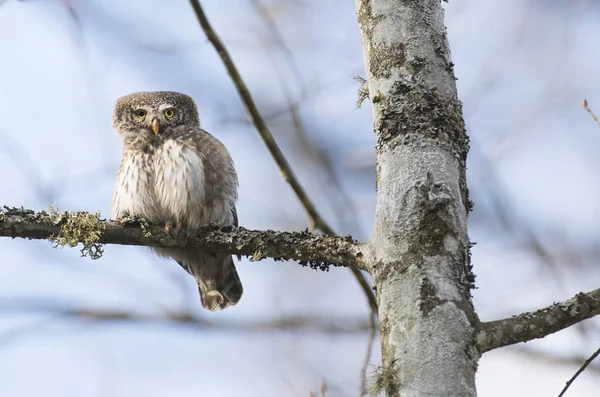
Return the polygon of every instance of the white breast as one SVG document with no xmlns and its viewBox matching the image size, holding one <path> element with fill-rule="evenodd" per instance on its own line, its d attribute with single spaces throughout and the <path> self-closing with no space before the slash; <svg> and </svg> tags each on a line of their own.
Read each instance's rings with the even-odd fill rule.
<svg viewBox="0 0 600 397">
<path fill-rule="evenodd" d="M 112 216 L 115 219 L 123 216 L 127 214 L 141 216 L 151 221 L 157 218 L 156 208 L 154 204 L 152 186 L 152 174 L 149 168 L 149 157 L 143 153 L 127 152 L 123 157 L 117 179 L 113 197 Z"/>
<path fill-rule="evenodd" d="M 202 219 L 194 219 L 201 217 L 205 201 L 204 169 L 202 160 L 194 150 L 173 140 L 168 140 L 155 154 L 154 163 L 156 176 L 155 191 L 157 203 L 162 213 L 172 220 L 187 225 L 195 225 L 204 223 Z"/>
</svg>

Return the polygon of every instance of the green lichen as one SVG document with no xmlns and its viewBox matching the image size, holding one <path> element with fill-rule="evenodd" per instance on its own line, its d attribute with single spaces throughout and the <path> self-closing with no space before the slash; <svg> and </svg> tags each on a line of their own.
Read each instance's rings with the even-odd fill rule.
<svg viewBox="0 0 600 397">
<path fill-rule="evenodd" d="M 151 229 L 152 228 L 148 221 L 142 218 L 135 216 L 131 216 L 127 215 L 118 219 L 117 222 L 122 226 L 139 226 L 143 233 L 143 237 L 148 238 L 152 238 L 153 236 Z"/>
<path fill-rule="evenodd" d="M 378 79 L 383 78 L 390 78 L 393 71 L 405 66 L 406 60 L 406 52 L 405 45 L 402 43 L 387 44 L 377 43 L 372 43 L 369 47 L 369 70 L 374 78 Z M 411 64 L 416 69 L 422 68 L 424 63 L 423 61 L 413 60 Z"/>
<path fill-rule="evenodd" d="M 104 224 L 100 218 L 100 213 L 92 213 L 80 211 L 70 211 L 60 212 L 54 204 L 49 207 L 49 214 L 60 227 L 59 234 L 50 236 L 49 240 L 53 242 L 53 248 L 69 246 L 74 247 L 81 243 L 84 245 L 81 249 L 82 258 L 88 256 L 92 259 L 99 259 L 104 253 L 103 245 L 99 242 L 105 228 Z"/>
<path fill-rule="evenodd" d="M 265 251 L 266 253 L 267 248 L 264 243 L 260 243 L 254 253 L 250 259 L 251 262 L 260 261 L 266 258 Z"/>
<path fill-rule="evenodd" d="M 387 368 L 383 366 L 372 366 L 373 370 L 372 370 L 367 382 L 365 392 L 370 395 L 377 396 L 384 392 L 387 387 L 395 382 L 396 376 L 391 368 Z"/>
<path fill-rule="evenodd" d="M 357 92 L 357 96 L 358 96 L 356 104 L 356 108 L 360 108 L 362 104 L 365 100 L 369 98 L 369 93 L 367 80 L 360 76 L 354 76 L 353 79 L 360 83 L 360 86 Z"/>
<path fill-rule="evenodd" d="M 358 6 L 357 13 L 357 19 L 361 30 L 364 36 L 368 42 L 371 42 L 373 37 L 373 31 L 376 24 L 384 18 L 384 16 L 380 14 L 375 14 L 372 12 L 371 1 L 367 0 L 362 0 Z"/>
</svg>

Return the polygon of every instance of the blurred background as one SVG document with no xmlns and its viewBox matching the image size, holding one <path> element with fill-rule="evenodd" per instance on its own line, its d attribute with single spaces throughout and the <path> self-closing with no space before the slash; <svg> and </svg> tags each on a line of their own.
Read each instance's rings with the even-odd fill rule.
<svg viewBox="0 0 600 397">
<path fill-rule="evenodd" d="M 237 266 L 246 291 L 239 305 L 218 314 L 201 310 L 195 282 L 176 263 L 157 258 L 142 247 L 107 246 L 100 261 L 80 257 L 79 249 L 53 249 L 48 241 L 0 240 L 0 396 L 322 396 L 353 396 L 359 396 L 361 373 L 369 339 L 367 300 L 347 269 L 316 272 L 293 263 L 243 261 Z M 471 144 L 467 177 L 475 206 L 469 225 L 477 287 L 473 299 L 482 321 L 490 320 L 545 306 L 600 286 L 600 182 L 600 128 L 581 105 L 583 97 L 600 114 L 600 4 L 590 0 L 454 0 L 444 5 L 450 43 Z M 132 0 L 0 0 L 0 204 L 42 210 L 54 202 L 60 209 L 98 211 L 109 217 L 113 186 L 122 148 L 111 128 L 111 107 L 118 96 L 141 90 L 176 90 L 192 95 L 200 108 L 202 126 L 228 145 L 240 176 L 239 220 L 245 228 L 301 231 L 310 225 L 304 211 L 253 128 L 221 62 L 196 21 L 188 1 Z M 216 31 L 224 40 L 279 144 L 323 216 L 337 232 L 368 240 L 373 222 L 375 199 L 375 145 L 369 101 L 357 109 L 358 76 L 365 76 L 354 2 L 338 0 L 206 0 L 202 3 Z M 479 396 L 555 396 L 583 362 L 600 346 L 600 320 L 589 320 L 542 340 L 485 353 L 476 376 Z M 593 396 L 600 390 L 600 361 L 592 364 L 569 389 L 567 396 Z M 169 320 L 169 312 L 194 315 L 191 325 Z M 130 313 L 131 319 L 97 318 L 94 312 Z M 379 342 L 376 338 L 370 364 L 379 364 Z"/>
</svg>

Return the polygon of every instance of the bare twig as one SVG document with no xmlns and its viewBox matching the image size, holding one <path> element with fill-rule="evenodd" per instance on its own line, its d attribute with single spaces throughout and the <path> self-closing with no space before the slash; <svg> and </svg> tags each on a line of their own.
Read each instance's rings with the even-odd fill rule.
<svg viewBox="0 0 600 397">
<path fill-rule="evenodd" d="M 573 325 L 584 320 L 600 314 L 600 289 L 585 293 L 580 293 L 567 300 L 533 312 L 529 312 L 501 320 L 482 323 L 476 338 L 476 344 L 481 354 L 482 353 L 501 347 L 544 337 Z"/>
<path fill-rule="evenodd" d="M 352 317 L 344 318 L 337 318 L 303 315 L 292 315 L 270 320 L 249 321 L 243 320 L 226 320 L 212 321 L 195 316 L 187 312 L 165 312 L 154 314 L 148 314 L 112 309 L 68 307 L 61 302 L 33 301 L 21 301 L 13 299 L 0 300 L 0 312 L 37 313 L 43 313 L 51 316 L 42 320 L 47 321 L 68 318 L 98 322 L 121 321 L 152 325 L 170 325 L 174 324 L 209 331 L 214 330 L 237 333 L 301 331 L 310 333 L 337 334 L 362 334 L 368 331 L 368 324 L 362 319 Z M 0 333 L 0 342 L 6 337 L 14 336 L 14 332 L 10 330 L 4 334 Z M 14 329 L 22 331 L 26 327 L 19 326 Z M 32 325 L 42 323 L 35 321 Z"/>
<path fill-rule="evenodd" d="M 349 214 L 351 219 L 355 219 L 356 210 L 344 191 L 330 159 L 324 151 L 316 147 L 311 141 L 305 128 L 298 108 L 298 104 L 294 102 L 284 78 L 278 73 L 279 78 L 288 104 L 291 117 L 297 135 L 303 145 L 318 162 L 328 175 L 331 182 L 343 204 L 342 206 L 334 205 L 339 220 L 349 219 L 342 216 L 342 210 Z M 363 365 L 360 389 L 361 396 L 365 396 L 366 390 L 367 372 L 372 352 L 376 331 L 377 304 L 372 290 L 364 276 L 359 270 L 351 270 L 367 298 L 370 307 L 369 320 L 369 336 L 365 360 Z M 302 85 L 302 92 L 306 91 L 302 81 L 302 76 L 296 65 L 291 52 L 277 26 L 276 22 L 266 7 L 258 0 L 251 0 L 261 18 L 270 31 L 275 43 L 284 53 L 298 80 Z M 354 230 L 358 230 L 358 223 L 354 222 Z"/>
<path fill-rule="evenodd" d="M 195 0 L 189 0 L 202 29 L 220 57 L 237 90 L 248 113 L 255 127 L 276 163 L 286 181 L 292 188 L 309 216 L 311 225 L 327 234 L 335 234 L 334 230 L 326 223 L 319 213 L 295 175 L 290 165 L 277 144 L 264 119 L 260 113 L 248 89 L 224 44 L 210 24 L 199 1 Z M 375 297 L 363 274 L 358 270 L 352 269 L 353 274 L 359 283 L 368 300 L 371 310 L 377 311 L 377 305 Z"/>
<path fill-rule="evenodd" d="M 586 368 L 599 354 L 600 356 L 600 349 L 598 349 L 587 359 L 581 367 L 574 375 L 569 381 L 567 381 L 565 386 L 562 390 L 558 397 L 562 397 L 570 386 L 575 380 Z"/>
<path fill-rule="evenodd" d="M 591 109 L 588 105 L 588 103 L 586 99 L 584 99 L 582 104 L 584 108 L 591 116 L 594 120 L 600 127 L 600 119 Z"/>
<path fill-rule="evenodd" d="M 199 22 L 204 32 L 222 60 L 226 69 L 232 80 L 254 125 L 281 171 L 284 178 L 290 185 L 301 202 L 309 216 L 321 230 L 329 234 L 333 234 L 333 232 L 322 219 L 315 207 L 296 177 L 291 167 L 284 156 L 259 111 L 246 85 L 234 64 L 232 59 L 223 43 L 210 24 L 198 0 L 189 0 L 192 6 Z"/>
<path fill-rule="evenodd" d="M 296 79 L 302 84 L 303 92 L 304 90 L 303 79 L 294 59 L 292 52 L 286 44 L 284 39 L 279 30 L 275 21 L 268 9 L 260 0 L 252 0 L 251 2 L 262 20 L 271 32 L 273 38 L 288 60 L 289 64 L 292 69 Z"/>
<path fill-rule="evenodd" d="M 365 360 L 363 364 L 361 376 L 360 395 L 362 397 L 366 396 L 368 393 L 367 387 L 368 379 L 368 375 L 367 373 L 372 353 L 372 349 L 374 344 L 375 336 L 375 321 L 376 319 L 374 313 L 371 313 L 369 320 L 369 337 L 366 355 L 365 356 Z"/>
<path fill-rule="evenodd" d="M 0 236 L 34 239 L 50 239 L 62 245 L 74 246 L 80 243 L 91 245 L 113 244 L 154 246 L 161 247 L 194 247 L 204 252 L 227 253 L 250 256 L 254 261 L 269 257 L 278 260 L 298 260 L 301 264 L 325 270 L 331 265 L 364 266 L 358 243 L 348 237 L 313 234 L 307 231 L 297 232 L 258 231 L 232 227 L 220 228 L 208 227 L 193 235 L 189 235 L 183 230 L 175 240 L 162 227 L 146 225 L 136 220 L 128 220 L 110 221 L 99 219 L 97 215 L 84 212 L 70 213 L 50 213 L 6 207 L 0 210 Z M 78 219 L 85 219 L 85 222 L 94 223 L 97 228 L 91 236 L 82 231 L 92 230 L 88 224 L 80 225 Z"/>
<path fill-rule="evenodd" d="M 526 343 L 521 345 L 515 345 L 508 348 L 507 352 L 518 354 L 526 357 L 530 360 L 534 360 L 546 365 L 567 367 L 569 368 L 576 367 L 578 368 L 582 366 L 589 357 L 583 357 L 576 355 L 566 355 L 566 356 L 555 354 L 544 350 L 527 347 Z M 592 371 L 596 375 L 600 375 L 600 365 L 591 365 L 587 367 L 587 371 Z"/>
</svg>

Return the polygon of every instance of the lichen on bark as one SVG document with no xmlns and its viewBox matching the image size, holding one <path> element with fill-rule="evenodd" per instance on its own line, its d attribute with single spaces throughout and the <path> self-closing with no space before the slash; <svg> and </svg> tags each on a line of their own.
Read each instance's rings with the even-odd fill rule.
<svg viewBox="0 0 600 397">
<path fill-rule="evenodd" d="M 93 260 L 101 258 L 104 251 L 103 246 L 100 241 L 105 226 L 100 217 L 100 212 L 94 213 L 78 211 L 66 211 L 62 212 L 52 205 L 49 209 L 49 213 L 50 217 L 55 219 L 57 225 L 61 228 L 57 236 L 53 234 L 49 236 L 48 240 L 54 243 L 53 248 L 69 246 L 74 248 L 81 243 L 83 246 L 80 251 L 83 257 L 89 256 Z"/>
<path fill-rule="evenodd" d="M 372 372 L 367 380 L 365 392 L 373 396 L 378 396 L 385 390 L 392 386 L 396 380 L 396 376 L 393 370 L 388 367 L 384 366 L 372 366 Z"/>
<path fill-rule="evenodd" d="M 369 92 L 378 96 L 378 102 L 372 101 L 374 131 L 376 135 L 378 196 L 373 234 L 369 242 L 373 275 L 378 293 L 383 367 L 395 375 L 385 387 L 387 396 L 475 396 L 474 373 L 477 356 L 472 337 L 477 320 L 470 298 L 471 277 L 468 254 L 469 244 L 466 223 L 468 200 L 466 186 L 466 160 L 468 140 L 462 115 L 462 105 L 457 97 L 440 1 L 356 0 L 357 16 L 360 27 Z"/>
<path fill-rule="evenodd" d="M 28 209 L 3 207 L 0 211 L 0 236 L 52 240 L 56 246 L 74 246 L 82 242 L 84 246 L 82 253 L 96 258 L 102 255 L 102 244 L 140 245 L 154 247 L 192 247 L 205 252 L 238 254 L 252 257 L 256 260 L 271 258 L 275 260 L 297 260 L 300 265 L 326 271 L 331 266 L 351 266 L 365 271 L 366 267 L 362 252 L 362 245 L 349 236 L 320 235 L 309 231 L 289 232 L 248 230 L 242 227 L 228 227 L 208 226 L 193 234 L 189 234 L 184 229 L 176 236 L 172 236 L 161 226 L 148 224 L 145 220 L 133 217 L 126 217 L 115 221 L 100 219 L 98 213 L 94 214 L 85 212 L 61 212 L 56 210 L 36 212 Z"/>
<path fill-rule="evenodd" d="M 386 146 L 402 145 L 428 140 L 449 150 L 464 162 L 468 149 L 468 139 L 462 117 L 462 105 L 458 99 L 440 95 L 434 88 L 427 88 L 400 78 L 394 82 L 390 90 L 381 100 L 379 106 L 380 116 L 375 125 L 375 129 L 377 137 L 377 147 L 382 149 Z"/>
</svg>

